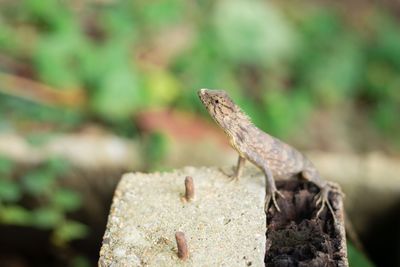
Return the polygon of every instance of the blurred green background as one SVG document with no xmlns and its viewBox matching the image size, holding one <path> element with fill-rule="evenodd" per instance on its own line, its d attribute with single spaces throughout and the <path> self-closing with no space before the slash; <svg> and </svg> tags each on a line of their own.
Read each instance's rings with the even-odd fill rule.
<svg viewBox="0 0 400 267">
<path fill-rule="evenodd" d="M 210 120 L 195 93 L 200 88 L 224 88 L 238 102 L 260 128 L 302 148 L 332 151 L 349 151 L 357 153 L 379 150 L 391 155 L 400 155 L 400 37 L 400 4 L 388 1 L 378 5 L 364 1 L 324 2 L 223 0 L 214 1 L 160 0 L 149 1 L 81 0 L 62 1 L 50 0 L 31 0 L 21 1 L 3 0 L 0 4 L 0 132 L 20 134 L 32 145 L 39 145 L 52 135 L 63 133 L 77 133 L 89 125 L 95 125 L 112 133 L 144 144 L 143 156 L 147 161 L 145 170 L 173 167 L 158 164 L 169 148 L 168 141 L 161 133 L 143 131 L 137 118 L 151 110 L 175 110 L 199 119 Z M 5 230 L 30 229 L 37 234 L 45 233 L 47 262 L 38 255 L 6 253 L 9 266 L 16 262 L 25 266 L 45 264 L 79 266 L 89 266 L 95 262 L 100 244 L 88 250 L 79 250 L 79 241 L 90 236 L 90 229 L 79 214 L 83 193 L 64 186 L 59 181 L 68 176 L 68 162 L 59 158 L 51 158 L 29 167 L 23 166 L 3 154 L 0 158 L 0 222 Z M 354 266 L 367 266 L 360 262 L 355 251 Z"/>
</svg>

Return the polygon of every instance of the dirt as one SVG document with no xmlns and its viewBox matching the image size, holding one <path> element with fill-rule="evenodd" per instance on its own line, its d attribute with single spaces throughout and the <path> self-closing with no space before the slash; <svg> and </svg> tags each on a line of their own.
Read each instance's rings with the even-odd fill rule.
<svg viewBox="0 0 400 267">
<path fill-rule="evenodd" d="M 319 191 L 317 187 L 307 181 L 293 180 L 285 181 L 277 181 L 277 188 L 284 194 L 285 199 L 279 198 L 278 203 L 282 212 L 277 212 L 274 208 L 270 207 L 267 215 L 267 222 L 265 266 L 283 267 L 296 266 L 302 267 L 305 266 L 342 266 L 344 254 L 340 251 L 341 237 L 339 230 L 335 225 L 332 215 L 325 209 L 317 219 L 316 214 L 318 210 L 315 205 L 314 198 Z M 331 193 L 330 198 L 334 201 L 337 199 L 338 195 Z M 333 203 L 334 208 L 335 210 L 335 203 Z"/>
</svg>

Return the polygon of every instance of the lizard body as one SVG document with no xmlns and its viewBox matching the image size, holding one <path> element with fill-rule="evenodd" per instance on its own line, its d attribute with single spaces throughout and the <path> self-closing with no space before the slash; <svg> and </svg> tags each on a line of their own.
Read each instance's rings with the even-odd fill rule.
<svg viewBox="0 0 400 267">
<path fill-rule="evenodd" d="M 322 205 L 317 213 L 317 217 L 327 205 L 333 216 L 334 213 L 328 198 L 329 191 L 336 191 L 328 182 L 322 179 L 319 173 L 312 163 L 300 152 L 294 148 L 278 139 L 262 131 L 253 124 L 250 119 L 231 99 L 225 91 L 221 90 L 200 89 L 198 93 L 199 97 L 211 116 L 224 131 L 229 138 L 232 146 L 239 154 L 238 162 L 233 176 L 236 181 L 241 174 L 245 161 L 248 160 L 262 170 L 266 179 L 265 211 L 267 211 L 269 204 L 271 200 L 278 211 L 280 211 L 276 201 L 276 195 L 283 196 L 277 189 L 275 183 L 275 178 L 286 179 L 299 174 L 305 179 L 315 184 L 320 190 L 317 200 L 317 205 Z"/>
</svg>

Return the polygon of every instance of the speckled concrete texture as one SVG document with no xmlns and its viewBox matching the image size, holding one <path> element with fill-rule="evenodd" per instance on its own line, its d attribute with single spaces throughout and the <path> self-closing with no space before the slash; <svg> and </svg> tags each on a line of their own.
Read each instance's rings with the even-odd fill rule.
<svg viewBox="0 0 400 267">
<path fill-rule="evenodd" d="M 214 168 L 186 168 L 168 173 L 154 173 L 150 174 L 136 173 L 125 174 L 116 189 L 100 254 L 99 266 L 257 266 L 264 266 L 266 220 L 263 209 L 264 193 L 264 178 L 260 173 L 245 171 L 239 182 L 230 182 L 226 175 Z M 185 232 L 190 254 L 188 260 L 183 261 L 178 258 L 175 237 L 177 231 Z M 186 176 L 193 177 L 195 189 L 195 199 L 188 203 L 182 200 L 184 193 L 184 181 Z"/>
</svg>

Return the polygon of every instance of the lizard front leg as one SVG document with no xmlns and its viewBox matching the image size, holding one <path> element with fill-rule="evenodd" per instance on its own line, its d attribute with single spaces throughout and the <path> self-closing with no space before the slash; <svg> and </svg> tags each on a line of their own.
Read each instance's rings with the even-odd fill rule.
<svg viewBox="0 0 400 267">
<path fill-rule="evenodd" d="M 277 210 L 280 213 L 280 209 L 277 203 L 276 199 L 276 195 L 277 193 L 280 197 L 285 198 L 283 194 L 277 190 L 274 178 L 273 177 L 272 173 L 268 167 L 264 166 L 263 169 L 265 175 L 266 181 L 266 186 L 265 191 L 266 191 L 264 207 L 265 212 L 267 213 L 270 202 L 272 199 L 273 204 Z"/>
<path fill-rule="evenodd" d="M 240 176 L 241 176 L 246 159 L 240 155 L 239 154 L 237 164 L 234 172 L 233 175 L 230 175 L 231 179 L 235 181 L 238 181 Z"/>
<path fill-rule="evenodd" d="M 228 176 L 231 180 L 232 181 L 238 181 L 240 176 L 241 176 L 243 170 L 244 164 L 245 166 L 246 159 L 239 154 L 237 164 L 236 166 L 233 174 L 229 174 L 225 172 L 221 167 L 220 170 L 224 175 Z"/>
</svg>

